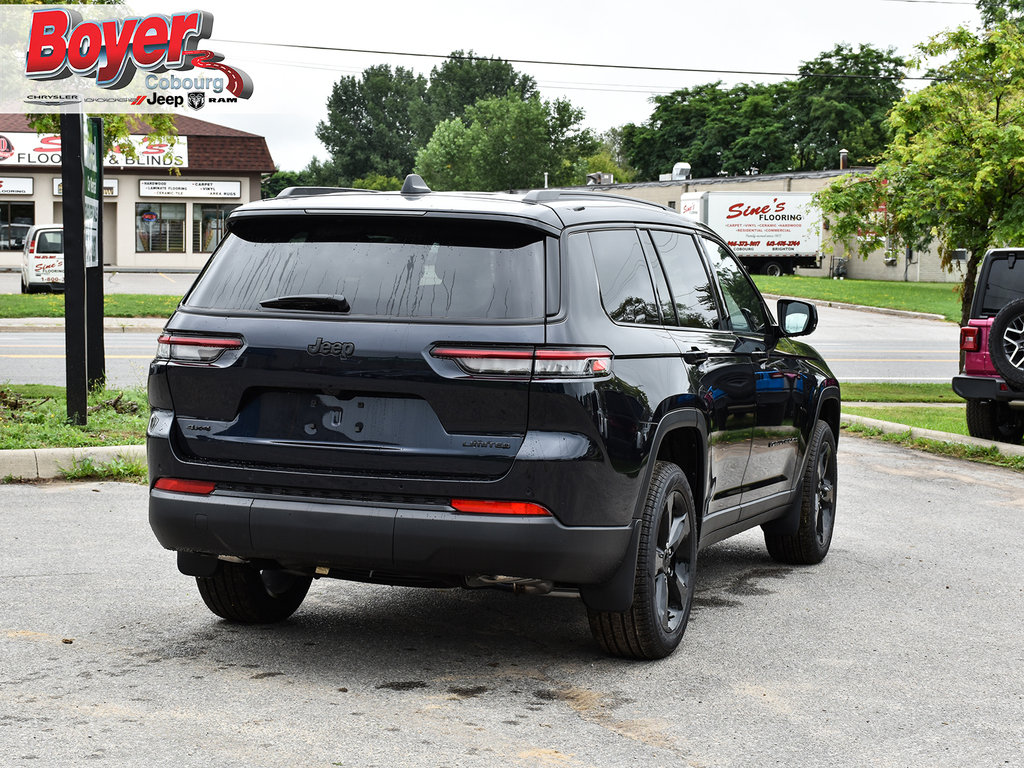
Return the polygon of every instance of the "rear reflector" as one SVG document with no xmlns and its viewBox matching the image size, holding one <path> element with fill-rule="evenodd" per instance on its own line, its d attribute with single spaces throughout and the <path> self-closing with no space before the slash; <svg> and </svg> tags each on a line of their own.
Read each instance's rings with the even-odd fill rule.
<svg viewBox="0 0 1024 768">
<path fill-rule="evenodd" d="M 499 348 L 439 346 L 432 349 L 430 353 L 435 358 L 452 360 L 465 372 L 472 375 L 535 379 L 598 378 L 611 375 L 612 363 L 612 352 L 604 348 Z"/>
<path fill-rule="evenodd" d="M 968 352 L 977 352 L 980 348 L 980 329 L 976 327 L 961 327 L 960 332 L 960 350 Z"/>
<path fill-rule="evenodd" d="M 216 486 L 214 482 L 172 478 L 159 478 L 154 485 L 154 489 L 177 492 L 207 495 L 211 493 L 215 490 Z"/>
<path fill-rule="evenodd" d="M 242 348 L 243 343 L 241 339 L 230 337 L 214 337 L 180 336 L 172 334 L 164 334 L 159 337 L 158 341 L 157 358 L 185 362 L 210 363 L 216 361 L 226 350 Z"/>
<path fill-rule="evenodd" d="M 450 505 L 460 512 L 484 514 L 548 516 L 550 512 L 542 506 L 526 502 L 515 502 L 461 499 L 453 499 Z"/>
</svg>

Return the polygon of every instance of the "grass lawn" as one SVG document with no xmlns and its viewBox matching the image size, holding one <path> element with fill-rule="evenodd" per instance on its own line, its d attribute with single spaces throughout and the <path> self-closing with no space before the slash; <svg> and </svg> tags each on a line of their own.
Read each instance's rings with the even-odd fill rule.
<svg viewBox="0 0 1024 768">
<path fill-rule="evenodd" d="M 952 403 L 964 403 L 964 400 L 953 392 L 950 383 L 937 382 L 929 383 L 853 382 L 840 384 L 843 403 L 865 402 Z"/>
<path fill-rule="evenodd" d="M 862 280 L 835 280 L 827 278 L 796 276 L 791 275 L 775 277 L 753 275 L 754 281 L 762 292 L 773 294 L 837 302 L 938 314 L 953 322 L 959 322 L 961 315 L 961 302 L 958 283 L 922 283 Z"/>
<path fill-rule="evenodd" d="M 843 404 L 842 412 L 846 414 L 853 414 L 903 425 L 961 435 L 968 435 L 964 407 L 867 407 Z"/>
<path fill-rule="evenodd" d="M 67 423 L 65 388 L 57 386 L 35 385 L 2 385 L 0 389 L 0 450 L 30 448 L 112 446 L 144 443 L 149 413 L 145 389 L 104 390 L 89 394 L 88 403 L 95 410 L 87 415 L 87 426 L 79 427 Z"/>
<path fill-rule="evenodd" d="M 104 313 L 106 317 L 124 318 L 133 317 L 154 317 L 165 318 L 171 316 L 181 298 L 176 296 L 133 294 L 106 294 L 104 298 Z M 64 317 L 64 295 L 59 294 L 0 294 L 0 318 L 53 317 Z"/>
</svg>

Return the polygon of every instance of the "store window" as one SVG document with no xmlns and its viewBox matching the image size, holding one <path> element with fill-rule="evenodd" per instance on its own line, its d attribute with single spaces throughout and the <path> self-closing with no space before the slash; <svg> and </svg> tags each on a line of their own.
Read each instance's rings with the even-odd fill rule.
<svg viewBox="0 0 1024 768">
<path fill-rule="evenodd" d="M 173 253 L 184 253 L 186 207 L 185 203 L 137 203 L 135 220 L 136 230 L 136 252 Z"/>
<path fill-rule="evenodd" d="M 25 236 L 29 228 L 35 221 L 33 203 L 0 203 L 0 251 L 22 250 Z"/>
<path fill-rule="evenodd" d="M 193 208 L 193 238 L 192 249 L 194 253 L 208 253 L 213 251 L 226 234 L 225 220 L 227 216 L 234 208 L 239 207 L 235 204 L 204 204 L 194 203 Z"/>
</svg>

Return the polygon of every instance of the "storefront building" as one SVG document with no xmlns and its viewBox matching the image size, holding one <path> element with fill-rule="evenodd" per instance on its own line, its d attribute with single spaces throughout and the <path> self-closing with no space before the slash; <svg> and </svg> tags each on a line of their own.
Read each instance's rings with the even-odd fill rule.
<svg viewBox="0 0 1024 768">
<path fill-rule="evenodd" d="M 144 139 L 149 126 L 142 124 L 132 139 L 137 155 L 134 159 L 110 152 L 104 164 L 103 263 L 108 266 L 152 268 L 201 268 L 224 234 L 224 218 L 234 207 L 260 198 L 261 174 L 274 172 L 272 157 L 263 137 L 178 114 L 175 119 L 179 137 L 173 147 Z M 0 267 L 20 265 L 23 236 L 31 224 L 62 223 L 62 195 L 59 136 L 35 134 L 22 114 L 0 114 Z"/>
</svg>

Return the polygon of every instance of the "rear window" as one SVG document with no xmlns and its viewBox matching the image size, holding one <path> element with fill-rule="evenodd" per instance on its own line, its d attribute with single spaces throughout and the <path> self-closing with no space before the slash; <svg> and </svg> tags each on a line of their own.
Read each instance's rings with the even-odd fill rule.
<svg viewBox="0 0 1024 768">
<path fill-rule="evenodd" d="M 42 254 L 58 254 L 63 253 L 63 231 L 40 231 L 36 236 L 36 248 L 34 252 Z"/>
<path fill-rule="evenodd" d="M 349 316 L 407 319 L 536 320 L 544 318 L 544 233 L 528 227 L 493 221 L 448 218 L 295 216 L 237 220 L 184 305 L 196 309 L 269 312 L 259 302 L 284 296 L 329 295 L 344 296 L 350 307 Z"/>
<path fill-rule="evenodd" d="M 1010 257 L 991 259 L 986 286 L 982 287 L 981 304 L 979 310 L 979 317 L 990 317 L 996 315 L 1007 303 L 1020 298 L 1024 298 L 1024 258 L 1011 256 Z"/>
</svg>

